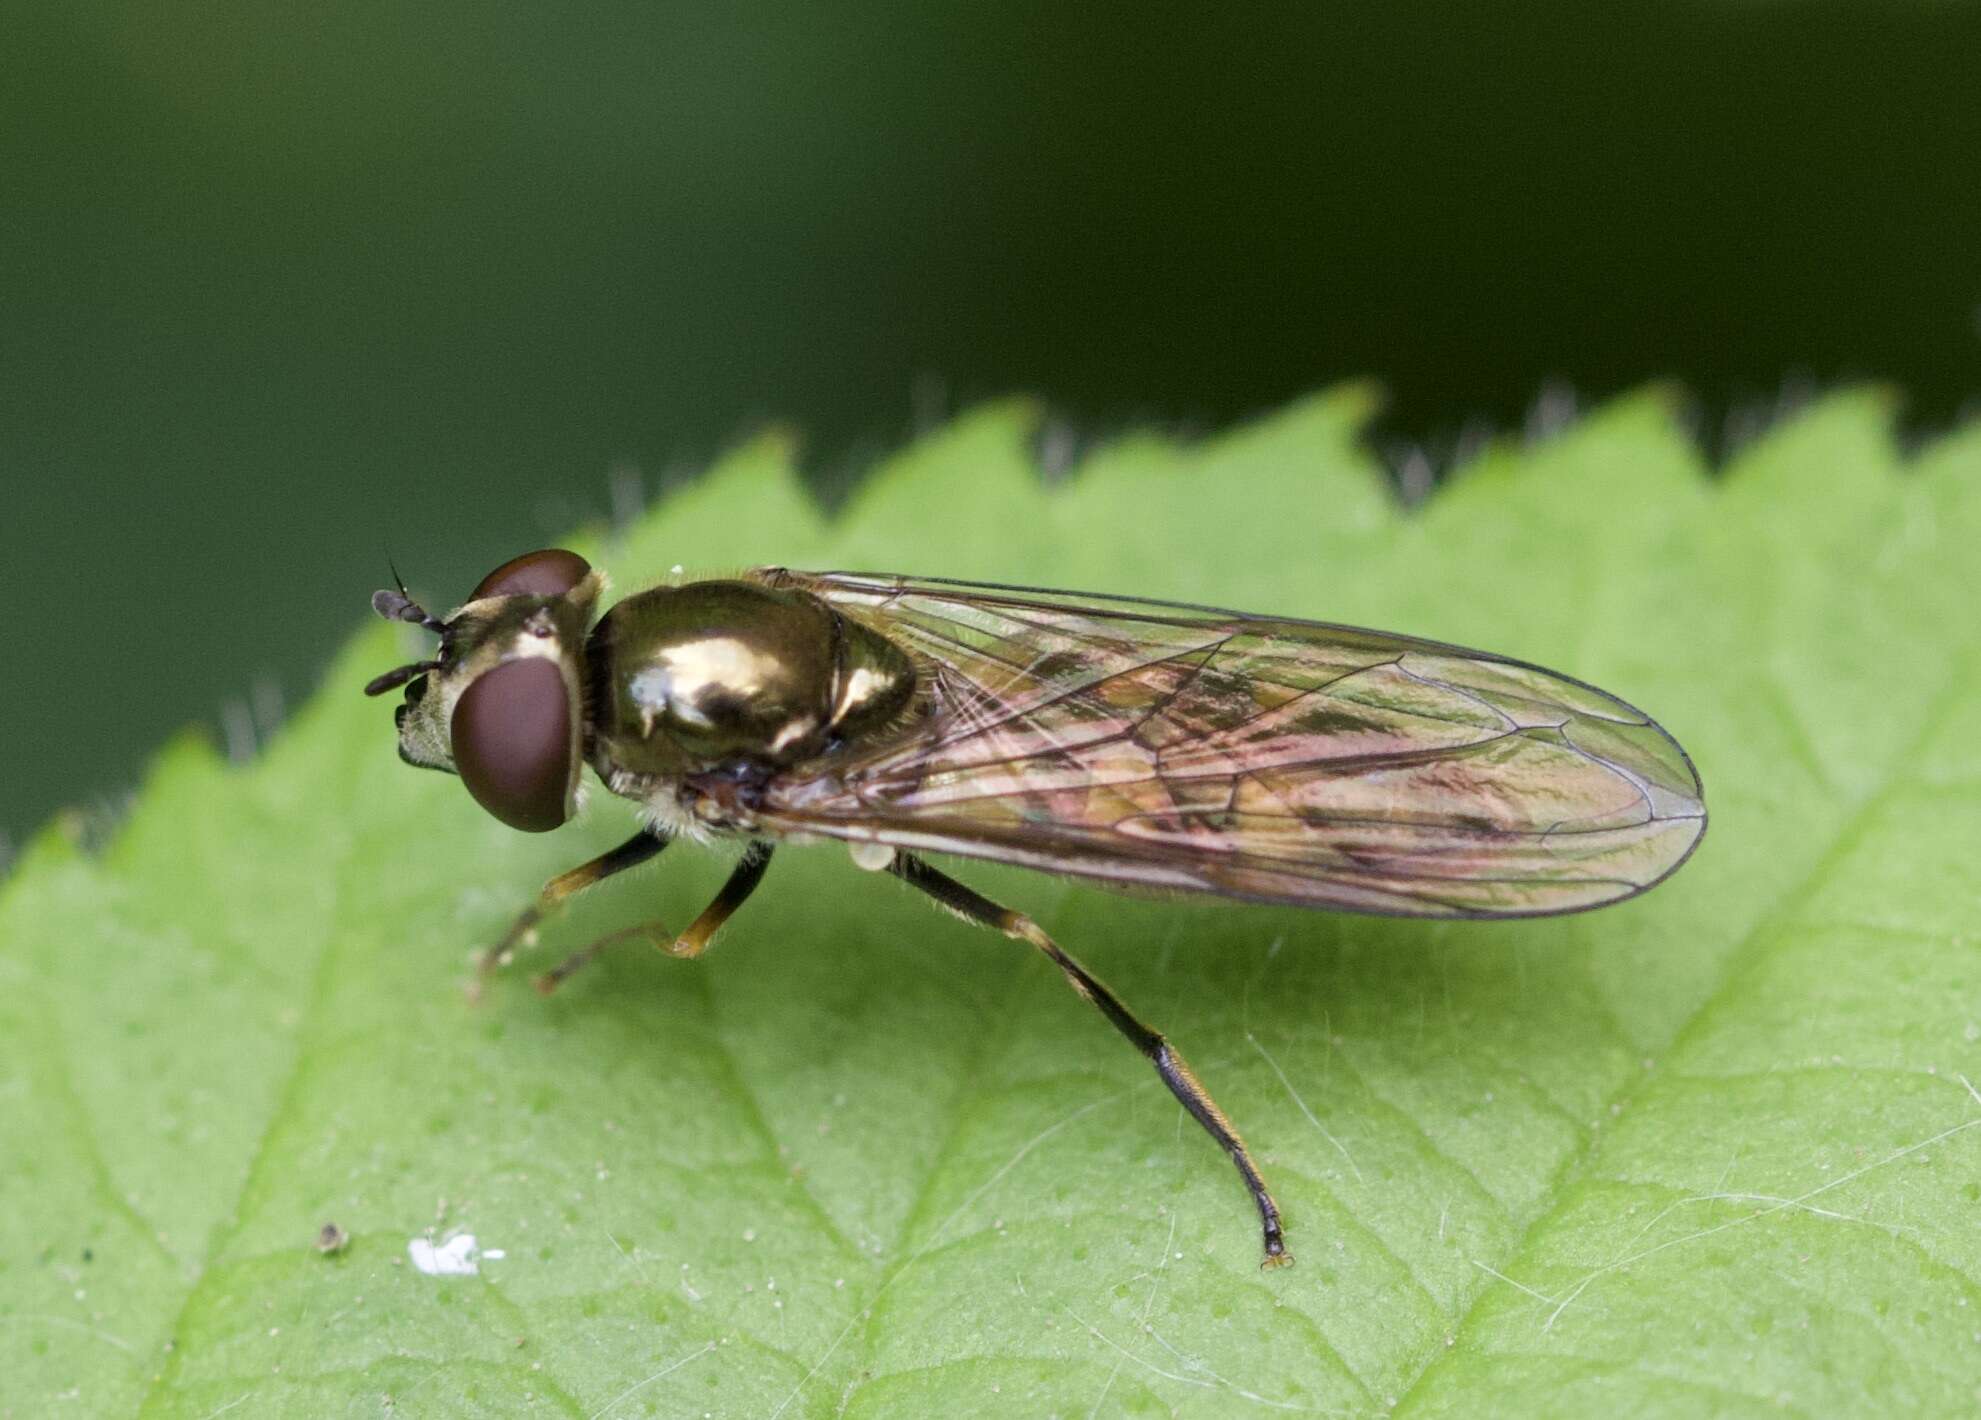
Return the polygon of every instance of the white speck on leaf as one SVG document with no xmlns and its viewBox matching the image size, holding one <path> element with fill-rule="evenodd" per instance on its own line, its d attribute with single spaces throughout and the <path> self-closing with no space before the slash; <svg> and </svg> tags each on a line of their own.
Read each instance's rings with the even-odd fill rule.
<svg viewBox="0 0 1981 1420">
<path fill-rule="evenodd" d="M 482 1254 L 472 1233 L 457 1233 L 443 1239 L 438 1244 L 424 1236 L 412 1238 L 407 1245 L 408 1256 L 417 1270 L 428 1276 L 463 1276 L 478 1275 L 478 1260 L 484 1255 L 495 1257 L 500 1253 Z"/>
</svg>

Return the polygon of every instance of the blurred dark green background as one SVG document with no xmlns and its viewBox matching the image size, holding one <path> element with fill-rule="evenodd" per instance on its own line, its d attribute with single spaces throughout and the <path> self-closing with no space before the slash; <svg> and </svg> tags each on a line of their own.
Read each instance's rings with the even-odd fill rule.
<svg viewBox="0 0 1981 1420">
<path fill-rule="evenodd" d="M 771 416 L 803 429 L 814 475 L 831 487 L 957 404 L 1019 388 L 1045 394 L 1076 428 L 1100 435 L 1140 421 L 1207 430 L 1344 375 L 1377 375 L 1393 394 L 1382 437 L 1443 440 L 1473 419 L 1514 426 L 1550 376 L 1591 398 L 1670 374 L 1698 395 L 1707 432 L 1791 382 L 1877 377 L 1902 385 L 1921 425 L 1944 425 L 1981 386 L 1981 12 L 1919 3 L 1395 4 L 1361 7 L 1117 5 L 671 7 L 653 4 L 87 3 L 9 8 L 0 55 L 0 552 L 16 614 L 0 688 L 0 828 L 17 839 L 62 803 L 112 805 L 153 745 L 185 721 L 244 721 L 300 699 L 395 554 L 419 590 L 459 596 L 493 563 L 608 505 L 638 479 L 649 493 Z"/>
</svg>

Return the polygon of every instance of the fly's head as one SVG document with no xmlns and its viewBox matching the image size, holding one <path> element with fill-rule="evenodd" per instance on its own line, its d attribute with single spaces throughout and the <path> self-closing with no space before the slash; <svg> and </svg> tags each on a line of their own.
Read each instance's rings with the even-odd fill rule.
<svg viewBox="0 0 1981 1420">
<path fill-rule="evenodd" d="M 497 819 L 521 831 L 540 832 L 559 827 L 575 812 L 584 741 L 585 637 L 604 580 L 574 552 L 548 548 L 517 557 L 488 573 L 465 604 L 443 620 L 414 604 L 402 586 L 375 593 L 371 604 L 381 617 L 423 626 L 441 637 L 436 656 L 387 671 L 365 687 L 368 696 L 404 686 L 404 702 L 395 711 L 400 757 L 409 764 L 458 774 L 476 801 Z"/>
</svg>

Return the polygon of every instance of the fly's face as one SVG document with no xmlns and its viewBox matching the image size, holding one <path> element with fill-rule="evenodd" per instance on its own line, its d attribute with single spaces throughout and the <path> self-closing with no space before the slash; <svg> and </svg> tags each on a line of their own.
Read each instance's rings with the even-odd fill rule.
<svg viewBox="0 0 1981 1420">
<path fill-rule="evenodd" d="M 443 620 L 426 613 L 400 589 L 378 592 L 372 602 L 379 615 L 424 626 L 442 638 L 436 657 L 387 672 L 365 688 L 373 696 L 404 684 L 406 698 L 395 714 L 401 758 L 409 764 L 457 773 L 478 803 L 499 820 L 522 831 L 540 832 L 559 827 L 575 810 L 584 739 L 584 640 L 603 581 L 581 557 L 551 548 L 517 558 L 490 572 L 465 605 Z"/>
</svg>

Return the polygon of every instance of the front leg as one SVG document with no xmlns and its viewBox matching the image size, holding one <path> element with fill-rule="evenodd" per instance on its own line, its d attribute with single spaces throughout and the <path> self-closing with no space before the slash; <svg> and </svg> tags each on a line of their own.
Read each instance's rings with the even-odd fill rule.
<svg viewBox="0 0 1981 1420">
<path fill-rule="evenodd" d="M 523 911 L 500 940 L 477 955 L 475 976 L 469 987 L 470 1001 L 479 1001 L 494 970 L 509 960 L 516 948 L 534 940 L 535 930 L 545 916 L 570 896 L 620 872 L 654 858 L 672 839 L 644 829 L 618 846 L 580 866 L 551 879 L 541 891 L 535 903 Z"/>
</svg>

